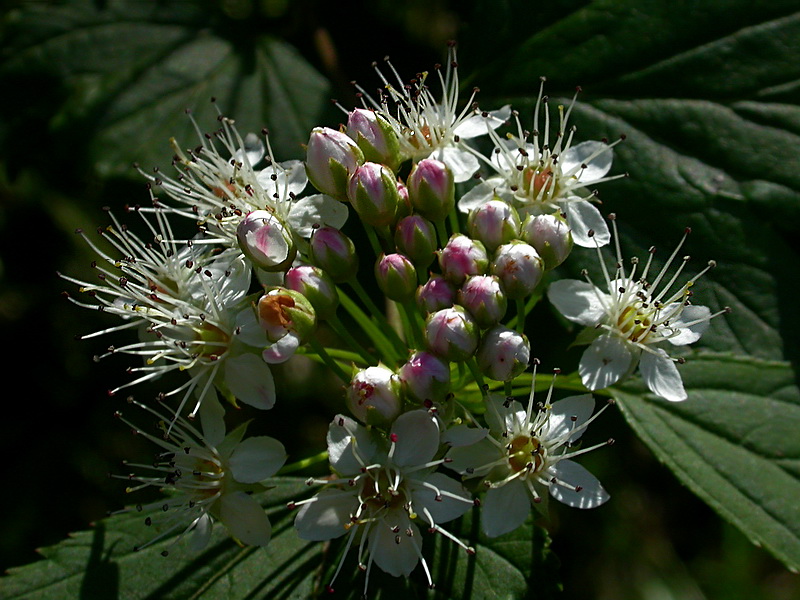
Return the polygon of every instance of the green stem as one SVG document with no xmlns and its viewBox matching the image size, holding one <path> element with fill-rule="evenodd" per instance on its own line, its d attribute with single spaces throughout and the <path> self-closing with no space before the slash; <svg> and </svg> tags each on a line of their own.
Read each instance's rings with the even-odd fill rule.
<svg viewBox="0 0 800 600">
<path fill-rule="evenodd" d="M 458 208 L 454 205 L 453 209 L 450 212 L 448 216 L 452 232 L 453 233 L 459 233 L 460 231 L 458 217 Z"/>
<path fill-rule="evenodd" d="M 384 253 L 379 240 L 377 236 L 374 228 L 370 225 L 362 221 L 365 230 L 369 241 L 374 253 L 376 257 L 380 257 Z"/>
<path fill-rule="evenodd" d="M 280 469 L 278 475 L 284 475 L 302 470 L 319 463 L 328 460 L 328 452 L 325 450 L 316 455 L 303 459 L 287 465 Z"/>
<path fill-rule="evenodd" d="M 337 315 L 334 314 L 326 320 L 333 331 L 349 345 L 351 349 L 355 351 L 368 365 L 374 362 L 374 358 L 352 335 L 347 328 L 343 326 Z"/>
<path fill-rule="evenodd" d="M 479 369 L 476 361 L 474 357 L 470 357 L 465 363 L 469 369 L 478 386 L 482 396 L 485 397 L 487 396 L 487 390 L 484 381 L 483 377 Z"/>
<path fill-rule="evenodd" d="M 341 305 L 353 318 L 363 330 L 374 344 L 381 357 L 387 364 L 394 365 L 399 359 L 397 354 L 395 348 L 401 346 L 395 346 L 392 342 L 375 323 L 341 288 L 337 288 Z M 375 361 L 371 358 L 370 363 Z M 381 316 L 384 321 L 386 320 Z"/>
<path fill-rule="evenodd" d="M 513 395 L 513 385 L 511 381 L 508 381 L 504 382 L 504 393 L 506 397 L 512 397 Z"/>
<path fill-rule="evenodd" d="M 435 227 L 437 234 L 438 241 L 441 248 L 443 248 L 446 246 L 448 239 L 446 226 L 444 219 L 435 223 Z"/>
<path fill-rule="evenodd" d="M 416 349 L 422 350 L 425 346 L 422 332 L 425 325 L 420 323 L 419 314 L 413 300 L 400 303 L 401 309 L 405 316 L 405 320 L 408 326 L 407 340 L 409 344 L 413 341 Z"/>
<path fill-rule="evenodd" d="M 350 378 L 334 359 L 332 359 L 323 346 L 313 335 L 308 341 L 308 342 L 311 347 L 323 361 L 346 385 L 350 383 Z"/>
<path fill-rule="evenodd" d="M 376 306 L 359 281 L 355 278 L 351 278 L 348 282 L 358 296 L 361 301 L 365 304 L 380 328 L 386 336 L 396 347 L 400 348 L 404 347 L 404 344 L 387 320 L 385 314 Z"/>
<path fill-rule="evenodd" d="M 524 300 L 521 297 L 515 300 L 516 304 L 517 316 L 516 331 L 523 335 L 525 327 L 526 309 Z"/>
</svg>

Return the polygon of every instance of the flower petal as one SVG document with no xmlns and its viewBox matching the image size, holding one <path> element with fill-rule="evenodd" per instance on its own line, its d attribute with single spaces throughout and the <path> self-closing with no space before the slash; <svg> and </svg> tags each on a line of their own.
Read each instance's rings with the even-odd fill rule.
<svg viewBox="0 0 800 600">
<path fill-rule="evenodd" d="M 484 533 L 490 537 L 496 537 L 513 530 L 520 526 L 525 520 L 530 512 L 530 500 L 529 493 L 524 482 L 517 478 L 501 487 L 489 489 L 484 498 L 481 508 L 481 522 Z"/>
<path fill-rule="evenodd" d="M 392 434 L 396 436 L 396 440 L 392 462 L 398 466 L 415 466 L 425 464 L 432 460 L 439 447 L 440 436 L 438 424 L 426 410 L 415 410 L 403 414 L 396 419 L 392 427 Z"/>
<path fill-rule="evenodd" d="M 443 523 L 457 518 L 461 516 L 474 506 L 472 498 L 462 485 L 451 478 L 441 473 L 433 473 L 421 480 L 411 480 L 411 487 L 414 510 L 421 519 L 428 522 L 425 509 L 435 523 Z"/>
<path fill-rule="evenodd" d="M 487 471 L 482 469 L 485 465 L 492 464 L 505 455 L 489 439 L 484 439 L 476 443 L 468 446 L 455 447 L 450 449 L 447 454 L 447 458 L 452 460 L 444 465 L 444 466 L 457 472 L 467 478 L 476 477 L 485 475 Z"/>
<path fill-rule="evenodd" d="M 263 348 L 269 343 L 267 339 L 265 330 L 259 325 L 255 311 L 251 305 L 236 313 L 234 334 L 237 341 L 252 347 L 259 348 Z"/>
<path fill-rule="evenodd" d="M 259 409 L 269 409 L 273 407 L 276 399 L 276 393 L 272 374 L 269 367 L 259 356 L 250 353 L 246 353 L 238 356 L 226 358 L 224 367 L 225 381 L 232 394 L 244 403 Z"/>
<path fill-rule="evenodd" d="M 458 208 L 460 212 L 467 213 L 489 201 L 494 197 L 494 190 L 496 185 L 502 184 L 502 179 L 491 179 L 481 182 L 476 185 L 465 194 L 461 198 L 458 202 Z"/>
<path fill-rule="evenodd" d="M 549 300 L 563 316 L 572 321 L 585 326 L 593 326 L 599 323 L 606 314 L 606 306 L 609 302 L 608 295 L 587 282 L 568 279 L 563 279 L 554 282 L 550 285 L 547 294 Z"/>
<path fill-rule="evenodd" d="M 243 492 L 224 493 L 220 501 L 220 518 L 232 537 L 248 545 L 261 546 L 267 546 L 271 536 L 271 525 L 264 510 L 253 497 Z"/>
<path fill-rule="evenodd" d="M 571 396 L 553 403 L 547 427 L 542 433 L 542 437 L 549 439 L 557 438 L 567 434 L 571 430 L 578 428 L 590 418 L 595 406 L 595 401 L 591 393 L 577 396 Z M 569 442 L 574 442 L 580 437 L 585 429 L 581 429 L 569 437 Z"/>
<path fill-rule="evenodd" d="M 299 336 L 293 332 L 289 332 L 277 341 L 264 349 L 262 353 L 263 361 L 270 364 L 280 364 L 289 360 L 295 353 L 300 344 Z"/>
<path fill-rule="evenodd" d="M 453 447 L 465 446 L 474 444 L 483 439 L 488 435 L 489 429 L 472 427 L 464 424 L 448 428 L 442 435 L 442 442 Z"/>
<path fill-rule="evenodd" d="M 454 129 L 453 134 L 463 139 L 468 139 L 487 134 L 489 130 L 496 129 L 505 123 L 511 116 L 511 105 L 506 105 L 500 109 L 486 113 L 482 113 L 476 114 L 464 120 Z"/>
<path fill-rule="evenodd" d="M 204 549 L 208 544 L 211 537 L 213 526 L 213 520 L 208 513 L 204 513 L 194 522 L 193 534 L 190 541 L 190 551 L 194 552 L 198 552 Z"/>
<path fill-rule="evenodd" d="M 597 141 L 585 141 L 571 147 L 560 156 L 560 163 L 563 174 L 570 176 L 574 174 L 582 184 L 587 185 L 605 176 L 611 168 L 613 157 L 613 151 L 607 144 Z M 586 165 L 585 170 L 581 165 Z"/>
<path fill-rule="evenodd" d="M 305 188 L 308 182 L 305 167 L 302 161 L 296 160 L 292 160 L 280 163 L 279 168 L 273 166 L 269 166 L 262 170 L 257 175 L 257 180 L 266 193 L 267 196 L 272 199 L 277 193 L 277 198 L 285 200 L 291 197 L 290 195 L 300 195 Z"/>
<path fill-rule="evenodd" d="M 306 238 L 310 237 L 315 226 L 329 226 L 339 229 L 345 224 L 349 214 L 347 205 L 329 196 L 322 194 L 317 194 L 293 201 L 287 220 L 293 231 L 302 237 Z"/>
<path fill-rule="evenodd" d="M 437 159 L 446 164 L 452 172 L 455 183 L 463 182 L 468 180 L 480 169 L 480 164 L 477 158 L 469 152 L 457 146 L 445 146 L 435 153 Z"/>
<path fill-rule="evenodd" d="M 212 393 L 208 393 L 203 400 L 200 406 L 199 412 L 203 437 L 206 443 L 212 447 L 216 447 L 225 439 L 226 427 L 224 421 L 225 411 L 215 391 Z"/>
<path fill-rule="evenodd" d="M 330 424 L 327 436 L 327 441 L 329 460 L 332 468 L 340 474 L 347 476 L 359 473 L 362 467 L 369 464 L 377 449 L 376 444 L 369 431 L 349 417 L 337 415 Z"/>
<path fill-rule="evenodd" d="M 404 512 L 396 510 L 373 524 L 368 534 L 369 544 L 369 551 L 376 564 L 385 572 L 396 577 L 403 576 L 409 576 L 419 561 L 422 540 L 418 527 L 409 521 L 408 517 Z M 399 528 L 399 533 L 395 533 L 394 528 Z"/>
<path fill-rule="evenodd" d="M 634 357 L 627 343 L 613 336 L 603 335 L 595 340 L 583 353 L 579 366 L 579 371 L 583 384 L 590 390 L 597 390 L 605 388 L 617 382 L 629 371 Z"/>
<path fill-rule="evenodd" d="M 669 357 L 665 350 L 656 347 L 656 354 L 649 352 L 644 352 L 640 362 L 639 369 L 645 383 L 650 390 L 657 395 L 667 400 L 674 402 L 686 400 L 687 396 L 683 385 L 681 376 L 676 365 Z"/>
<path fill-rule="evenodd" d="M 566 213 L 567 222 L 571 230 L 574 243 L 582 247 L 592 248 L 606 246 L 610 241 L 611 237 L 609 229 L 603 217 L 597 208 L 590 202 L 573 196 L 566 199 L 561 205 Z M 593 231 L 593 236 L 589 235 L 589 230 Z"/>
<path fill-rule="evenodd" d="M 561 460 L 547 471 L 553 475 L 559 480 L 569 485 L 579 489 L 579 491 L 551 482 L 549 489 L 552 497 L 570 506 L 583 509 L 594 508 L 606 502 L 610 497 L 597 478 L 582 466 L 570 460 Z"/>
<path fill-rule="evenodd" d="M 679 332 L 675 335 L 667 339 L 672 344 L 678 346 L 690 344 L 699 340 L 710 324 L 711 311 L 708 307 L 697 305 L 690 305 L 684 307 L 679 317 L 671 321 L 670 326 Z"/>
<path fill-rule="evenodd" d="M 287 456 L 285 449 L 282 443 L 273 438 L 265 436 L 259 436 L 246 439 L 237 445 L 229 459 L 229 465 L 234 479 L 241 483 L 256 483 L 274 475 L 285 463 Z"/>
<path fill-rule="evenodd" d="M 319 491 L 314 500 L 301 506 L 294 523 L 298 536 L 304 540 L 315 541 L 330 540 L 341 536 L 348 531 L 347 527 L 351 522 L 350 516 L 358 508 L 358 500 L 355 494 L 349 491 L 333 489 Z"/>
</svg>

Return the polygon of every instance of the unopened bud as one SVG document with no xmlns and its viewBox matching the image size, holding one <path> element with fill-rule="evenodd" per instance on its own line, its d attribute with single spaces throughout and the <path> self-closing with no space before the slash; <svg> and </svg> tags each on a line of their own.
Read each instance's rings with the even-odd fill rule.
<svg viewBox="0 0 800 600">
<path fill-rule="evenodd" d="M 468 230 L 472 238 L 480 240 L 489 252 L 494 251 L 497 247 L 518 237 L 520 228 L 520 221 L 516 210 L 504 201 L 498 199 L 487 202 L 471 211 L 468 218 Z"/>
<path fill-rule="evenodd" d="M 446 361 L 460 362 L 472 357 L 477 348 L 479 339 L 479 330 L 477 324 L 467 311 L 461 306 L 456 305 L 430 314 L 426 322 L 426 342 L 430 351 Z"/>
<path fill-rule="evenodd" d="M 533 247 L 519 240 L 515 240 L 510 243 L 500 246 L 493 261 L 491 270 L 500 280 L 508 298 L 513 299 L 520 299 L 530 295 L 541 280 L 544 269 L 543 261 Z"/>
<path fill-rule="evenodd" d="M 530 346 L 526 336 L 501 325 L 497 325 L 484 334 L 477 352 L 477 364 L 482 373 L 490 379 L 498 381 L 511 381 L 525 370 L 530 360 Z"/>
<path fill-rule="evenodd" d="M 349 181 L 348 188 L 348 198 L 361 219 L 368 224 L 379 227 L 388 225 L 394 222 L 397 207 L 400 200 L 397 185 L 397 181 L 392 171 L 383 165 L 371 162 L 367 162 L 357 168 Z"/>
<path fill-rule="evenodd" d="M 308 335 L 314 331 L 316 324 L 316 318 L 314 309 L 308 299 L 300 293 L 283 287 L 274 287 L 265 293 L 259 300 L 257 307 L 258 319 L 259 323 L 266 333 L 269 341 L 276 342 L 290 332 L 296 332 L 301 339 L 306 339 Z"/>
<path fill-rule="evenodd" d="M 439 263 L 444 277 L 456 285 L 461 285 L 468 275 L 479 275 L 485 273 L 489 263 L 486 251 L 482 243 L 472 239 L 462 234 L 453 234 L 439 254 Z"/>
<path fill-rule="evenodd" d="M 442 277 L 438 275 L 434 275 L 424 284 L 417 289 L 416 296 L 417 303 L 421 310 L 426 313 L 431 313 L 442 309 L 451 307 L 455 303 L 456 289 Z"/>
<path fill-rule="evenodd" d="M 383 164 L 396 172 L 401 162 L 401 154 L 398 136 L 385 117 L 370 109 L 356 109 L 349 113 L 346 131 L 348 136 L 355 140 L 362 151 L 366 160 Z"/>
<path fill-rule="evenodd" d="M 416 270 L 412 262 L 404 255 L 397 253 L 380 256 L 375 265 L 375 276 L 379 287 L 387 298 L 400 302 L 408 300 L 413 296 L 417 286 L 417 277 Z"/>
<path fill-rule="evenodd" d="M 326 272 L 334 282 L 339 283 L 346 281 L 355 275 L 358 269 L 358 257 L 352 240 L 338 229 L 326 226 L 314 230 L 310 239 L 309 248 L 309 256 L 311 261 Z"/>
<path fill-rule="evenodd" d="M 400 379 L 394 372 L 383 365 L 379 365 L 360 370 L 353 377 L 346 391 L 346 401 L 348 408 L 355 417 L 366 424 L 384 427 L 390 425 L 401 412 L 402 407 Z"/>
<path fill-rule="evenodd" d="M 329 128 L 316 127 L 312 130 L 306 150 L 306 173 L 312 184 L 320 191 L 339 200 L 347 201 L 347 186 L 350 177 L 364 160 L 363 153 L 355 142 L 345 134 Z"/>
<path fill-rule="evenodd" d="M 551 270 L 561 264 L 569 255 L 573 246 L 573 240 L 571 232 L 566 222 L 560 217 L 553 215 L 528 216 L 521 228 L 521 238 L 535 248 L 537 252 L 544 262 L 544 269 Z"/>
<path fill-rule="evenodd" d="M 307 298 L 314 308 L 318 319 L 324 319 L 334 314 L 339 302 L 338 294 L 334 282 L 326 272 L 318 267 L 310 265 L 302 265 L 289 269 L 286 273 L 284 282 L 285 288 L 298 292 Z"/>
<path fill-rule="evenodd" d="M 414 353 L 400 369 L 398 374 L 408 397 L 419 402 L 429 401 L 434 402 L 439 402 L 445 399 L 450 390 L 450 384 L 451 378 L 449 365 L 433 354 L 425 351 L 419 351 Z"/>
<path fill-rule="evenodd" d="M 435 227 L 431 222 L 420 215 L 415 214 L 403 218 L 396 225 L 394 240 L 398 249 L 412 260 L 416 267 L 426 269 L 435 258 L 435 251 L 437 247 Z"/>
<path fill-rule="evenodd" d="M 443 221 L 453 208 L 455 201 L 455 186 L 452 172 L 443 162 L 429 158 L 421 161 L 414 166 L 407 180 L 407 185 L 412 206 L 422 215 L 435 222 Z"/>
<path fill-rule="evenodd" d="M 486 329 L 498 323 L 506 313 L 507 307 L 507 300 L 500 284 L 500 280 L 495 276 L 482 275 L 469 277 L 457 294 L 457 303 L 467 309 L 481 328 Z"/>
<path fill-rule="evenodd" d="M 290 232 L 276 215 L 266 210 L 259 210 L 248 213 L 237 226 L 237 240 L 244 255 L 256 266 L 267 271 L 282 271 L 290 267 L 296 255 L 297 251 Z"/>
</svg>

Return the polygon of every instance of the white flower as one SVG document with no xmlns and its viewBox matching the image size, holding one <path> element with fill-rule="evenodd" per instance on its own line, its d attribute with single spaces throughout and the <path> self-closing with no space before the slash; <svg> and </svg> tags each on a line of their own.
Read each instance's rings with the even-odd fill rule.
<svg viewBox="0 0 800 600">
<path fill-rule="evenodd" d="M 578 450 L 570 450 L 570 446 L 580 438 L 586 428 L 606 407 L 591 417 L 595 404 L 591 395 L 573 396 L 550 404 L 548 399 L 539 412 L 533 413 L 533 388 L 526 408 L 514 400 L 493 394 L 485 398 L 487 423 L 489 427 L 489 434 L 475 444 L 451 448 L 447 456 L 451 461 L 445 465 L 460 473 L 465 479 L 481 477 L 488 489 L 481 505 L 481 519 L 483 531 L 492 538 L 511 531 L 522 525 L 530 511 L 531 503 L 541 503 L 545 489 L 559 501 L 577 508 L 593 508 L 606 502 L 609 496 L 596 478 L 571 458 L 612 442 L 610 441 Z"/>
<path fill-rule="evenodd" d="M 191 531 L 193 535 L 191 545 L 194 550 L 202 549 L 209 542 L 213 521 L 222 521 L 231 536 L 245 544 L 264 546 L 270 541 L 271 526 L 264 510 L 250 494 L 266 488 L 259 483 L 272 476 L 284 465 L 286 454 L 283 445 L 275 439 L 263 436 L 244 439 L 246 423 L 226 436 L 221 405 L 209 403 L 202 414 L 203 434 L 194 428 L 188 421 L 177 415 L 169 419 L 137 402 L 131 401 L 159 419 L 161 432 L 153 435 L 137 427 L 117 413 L 118 417 L 161 449 L 154 465 L 125 463 L 146 473 L 118 477 L 135 483 L 125 491 L 132 492 L 149 487 L 156 487 L 166 492 L 168 497 L 145 506 L 137 505 L 136 511 L 154 512 L 154 516 L 148 516 L 144 522 L 149 526 L 157 523 L 160 518 L 165 519 L 157 536 L 136 549 L 145 548 L 179 530 L 178 540 Z"/>
<path fill-rule="evenodd" d="M 559 121 L 555 136 L 550 135 L 551 124 L 547 96 L 543 96 L 543 77 L 539 96 L 535 106 L 533 132 L 524 131 L 516 113 L 517 135 L 509 134 L 505 140 L 493 131 L 489 132 L 494 148 L 492 159 L 484 161 L 497 173 L 470 190 L 459 202 L 459 209 L 466 213 L 492 199 L 496 194 L 517 208 L 521 216 L 563 213 L 571 230 L 575 244 L 586 247 L 608 244 L 610 234 L 602 216 L 592 202 L 593 194 L 586 187 L 624 176 L 606 176 L 612 165 L 612 149 L 620 140 L 610 144 L 598 141 L 586 141 L 573 145 L 574 126 L 568 128 L 568 122 L 577 94 L 568 108 L 558 106 Z M 540 130 L 540 108 L 544 114 L 543 130 Z M 594 240 L 590 239 L 589 230 L 594 231 Z"/>
<path fill-rule="evenodd" d="M 421 552 L 422 540 L 415 519 L 421 520 L 431 532 L 439 532 L 468 551 L 474 552 L 438 525 L 463 515 L 474 503 L 459 482 L 433 470 L 444 461 L 433 459 L 440 447 L 439 425 L 426 410 L 416 410 L 402 414 L 395 422 L 387 440 L 346 417 L 338 415 L 330 425 L 328 436 L 328 449 L 331 466 L 342 478 L 331 481 L 320 480 L 308 482 L 332 484 L 311 498 L 291 505 L 301 507 L 294 524 L 301 538 L 314 541 L 334 539 L 347 534 L 346 551 L 356 542 L 358 546 L 359 565 L 366 569 L 365 594 L 373 562 L 384 571 L 395 576 L 408 576 L 420 560 L 431 587 L 432 583 L 428 566 Z M 332 590 L 333 579 L 328 587 Z"/>
<path fill-rule="evenodd" d="M 670 276 L 666 275 L 690 231 L 688 230 L 664 266 L 653 279 L 649 279 L 654 248 L 650 248 L 650 254 L 644 268 L 639 271 L 639 260 L 633 257 L 626 272 L 618 241 L 616 245 L 617 260 L 613 274 L 609 273 L 599 249 L 598 254 L 604 280 L 603 287 L 595 286 L 585 271 L 586 281 L 560 280 L 553 283 L 548 290 L 548 298 L 566 318 L 592 329 L 585 334 L 593 339 L 581 358 L 579 370 L 584 385 L 591 390 L 601 389 L 614 384 L 633 372 L 637 365 L 647 387 L 655 394 L 670 401 L 682 401 L 687 397 L 676 363 L 684 360 L 671 358 L 663 346 L 663 341 L 675 346 L 683 346 L 698 341 L 708 326 L 710 319 L 730 309 L 713 314 L 706 306 L 691 305 L 692 287 L 697 279 L 716 264 L 710 260 L 708 266 L 681 286 L 674 286 L 689 257 L 685 256 L 676 272 Z M 617 239 L 614 215 L 610 215 Z"/>
<path fill-rule="evenodd" d="M 266 210 L 273 214 L 298 238 L 309 238 L 314 227 L 326 225 L 338 228 L 344 224 L 348 215 L 347 207 L 340 202 L 322 194 L 300 197 L 308 182 L 304 165 L 300 160 L 294 160 L 278 163 L 274 160 L 268 140 L 266 147 L 255 134 L 248 134 L 243 141 L 231 119 L 220 116 L 221 128 L 211 134 L 203 135 L 195 124 L 201 144 L 193 149 L 183 150 L 172 140 L 175 157 L 172 164 L 180 171 L 175 179 L 157 170 L 154 175 L 139 169 L 140 173 L 182 205 L 170 208 L 173 212 L 197 221 L 201 231 L 208 234 L 205 243 L 235 247 L 237 243 L 237 228 L 246 215 L 253 211 Z M 266 156 L 268 166 L 260 171 L 253 168 Z"/>
<path fill-rule="evenodd" d="M 205 247 L 192 244 L 182 246 L 173 241 L 169 225 L 162 211 L 156 207 L 153 213 L 156 223 L 152 223 L 147 214 L 137 211 L 149 229 L 153 238 L 141 239 L 111 214 L 113 226 L 98 230 L 114 251 L 108 253 L 80 232 L 101 260 L 94 263 L 99 282 L 91 283 L 61 275 L 67 280 L 78 285 L 81 292 L 93 298 L 94 302 L 85 302 L 69 297 L 77 305 L 118 315 L 124 323 L 84 336 L 84 339 L 128 329 L 136 329 L 139 335 L 138 341 L 109 348 L 98 360 L 115 353 L 124 353 L 141 357 L 146 364 L 129 368 L 135 379 L 110 391 L 112 395 L 125 388 L 160 377 L 168 372 L 179 371 L 189 373 L 189 380 L 165 394 L 170 396 L 183 393 L 178 413 L 194 393 L 197 402 L 189 415 L 194 416 L 206 397 L 213 395 L 213 388 L 224 377 L 226 385 L 220 388 L 231 400 L 235 397 L 252 406 L 264 409 L 271 408 L 275 400 L 274 384 L 269 368 L 255 353 L 268 344 L 266 337 L 245 300 L 251 282 L 251 269 L 243 258 L 232 253 L 216 255 Z"/>
<path fill-rule="evenodd" d="M 481 112 L 474 101 L 477 91 L 476 87 L 463 109 L 459 107 L 459 83 L 455 47 L 451 44 L 448 55 L 448 62 L 443 75 L 441 66 L 437 65 L 435 70 L 442 89 L 441 98 L 437 100 L 427 85 L 428 73 L 421 73 L 407 86 L 387 59 L 386 63 L 397 83 L 391 83 L 376 66 L 376 70 L 384 85 L 377 102 L 360 86 L 356 87 L 372 108 L 388 121 L 399 138 L 401 152 L 416 162 L 430 156 L 446 164 L 453 173 L 455 182 L 467 181 L 481 166 L 473 151 L 463 141 L 486 134 L 502 125 L 511 115 L 510 105 L 493 112 Z"/>
</svg>

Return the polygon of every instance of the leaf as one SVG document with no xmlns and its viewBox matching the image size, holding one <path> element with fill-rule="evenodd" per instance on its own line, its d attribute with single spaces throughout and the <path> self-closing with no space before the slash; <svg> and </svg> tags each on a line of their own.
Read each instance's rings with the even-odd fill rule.
<svg viewBox="0 0 800 600">
<path fill-rule="evenodd" d="M 686 363 L 681 369 L 689 400 L 679 403 L 671 403 L 649 395 L 643 385 L 632 382 L 612 391 L 629 423 L 659 459 L 672 469 L 680 480 L 724 517 L 742 530 L 755 544 L 764 546 L 794 571 L 800 570 L 800 505 L 797 501 L 800 491 L 800 438 L 797 434 L 797 424 L 800 420 L 800 396 L 795 373 L 789 364 L 749 358 L 704 354 Z"/>
<path fill-rule="evenodd" d="M 194 148 L 199 142 L 196 131 L 184 112 L 190 108 L 203 132 L 216 130 L 218 111 L 209 101 L 214 96 L 220 111 L 235 119 L 242 135 L 275 125 L 270 137 L 278 159 L 298 157 L 311 129 L 327 106 L 329 84 L 289 44 L 218 16 L 202 2 L 142 3 L 135 0 L 113 0 L 107 3 L 73 2 L 59 6 L 32 4 L 12 14 L 4 76 L 26 72 L 50 73 L 65 83 L 68 96 L 51 123 L 64 134 L 88 145 L 89 157 L 103 175 L 130 173 L 129 164 L 139 161 L 146 169 L 158 164 L 167 166 L 172 154 L 167 141 L 173 135 L 182 147 Z"/>
</svg>

